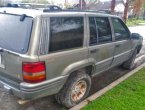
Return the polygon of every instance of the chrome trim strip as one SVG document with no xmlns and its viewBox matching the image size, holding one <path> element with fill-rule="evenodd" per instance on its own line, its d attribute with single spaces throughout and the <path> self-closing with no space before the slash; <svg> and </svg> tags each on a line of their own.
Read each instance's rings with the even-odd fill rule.
<svg viewBox="0 0 145 110">
<path fill-rule="evenodd" d="M 124 52 L 120 54 L 114 56 L 114 58 L 116 58 L 128 53 L 129 53 L 133 50 L 129 50 L 129 51 Z"/>
<path fill-rule="evenodd" d="M 109 57 L 111 58 L 108 58 L 102 61 L 96 63 L 95 65 L 97 65 L 110 61 L 108 60 L 113 60 L 113 57 Z"/>
</svg>

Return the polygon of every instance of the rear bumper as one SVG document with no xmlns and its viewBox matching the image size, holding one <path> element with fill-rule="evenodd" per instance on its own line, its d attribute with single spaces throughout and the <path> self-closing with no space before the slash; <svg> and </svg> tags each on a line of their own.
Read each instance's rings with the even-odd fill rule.
<svg viewBox="0 0 145 110">
<path fill-rule="evenodd" d="M 24 83 L 20 83 L 19 88 L 17 88 L 14 86 L 8 84 L 2 81 L 0 81 L 0 87 L 4 88 L 5 91 L 8 92 L 13 95 L 17 96 L 22 99 L 29 100 L 38 98 L 46 96 L 51 95 L 58 93 L 61 88 L 62 88 L 64 84 L 67 79 L 67 76 L 63 76 L 50 80 L 40 83 L 36 84 L 31 84 L 23 82 Z"/>
</svg>

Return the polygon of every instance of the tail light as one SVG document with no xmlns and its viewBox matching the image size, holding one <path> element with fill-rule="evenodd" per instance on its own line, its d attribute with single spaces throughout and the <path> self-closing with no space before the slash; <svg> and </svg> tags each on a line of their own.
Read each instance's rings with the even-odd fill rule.
<svg viewBox="0 0 145 110">
<path fill-rule="evenodd" d="M 22 64 L 23 78 L 24 81 L 30 83 L 36 83 L 41 82 L 45 80 L 46 80 L 46 71 L 45 62 L 38 62 L 32 63 L 28 62 L 30 63 L 24 63 Z"/>
</svg>

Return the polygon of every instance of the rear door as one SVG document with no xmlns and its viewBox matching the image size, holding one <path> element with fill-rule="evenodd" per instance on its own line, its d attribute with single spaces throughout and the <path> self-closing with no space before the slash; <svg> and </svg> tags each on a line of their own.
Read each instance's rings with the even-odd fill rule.
<svg viewBox="0 0 145 110">
<path fill-rule="evenodd" d="M 112 42 L 112 35 L 109 21 L 108 17 L 89 17 L 89 28 L 90 32 L 88 33 L 90 33 L 89 52 L 89 57 L 90 57 L 89 59 L 94 61 L 95 63 L 96 68 L 96 72 L 94 73 L 98 73 L 107 69 L 110 67 L 113 59 L 114 45 Z"/>
<path fill-rule="evenodd" d="M 42 28 L 42 36 L 40 36 L 41 40 L 40 54 L 42 54 L 39 57 L 40 61 L 46 61 L 46 67 L 47 75 L 47 79 L 50 79 L 58 77 L 62 74 L 64 75 L 64 73 L 70 69 L 75 68 L 72 65 L 82 61 L 89 61 L 85 59 L 89 58 L 88 57 L 88 48 L 84 46 L 85 42 L 84 38 L 85 34 L 83 33 L 87 30 L 84 30 L 85 25 L 86 25 L 84 21 L 84 15 L 79 15 L 73 14 L 68 15 L 64 14 L 64 15 L 61 14 L 57 16 L 51 16 L 50 19 L 46 17 L 42 19 L 43 23 L 42 25 L 45 26 L 43 30 Z M 76 67 L 76 69 L 78 68 L 80 67 Z M 49 31 L 44 31 L 47 30 Z"/>
<path fill-rule="evenodd" d="M 122 63 L 128 59 L 130 55 L 130 53 L 132 49 L 133 46 L 132 41 L 130 38 L 130 33 L 128 29 L 124 23 L 123 22 L 123 21 L 118 18 L 112 18 L 112 23 L 114 32 L 115 42 L 115 47 L 114 58 L 113 65 L 121 64 Z"/>
</svg>

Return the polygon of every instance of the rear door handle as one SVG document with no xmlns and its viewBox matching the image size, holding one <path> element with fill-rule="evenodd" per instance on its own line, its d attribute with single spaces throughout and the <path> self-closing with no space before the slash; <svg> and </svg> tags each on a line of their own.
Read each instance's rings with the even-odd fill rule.
<svg viewBox="0 0 145 110">
<path fill-rule="evenodd" d="M 120 47 L 122 45 L 120 44 L 116 44 L 115 47 Z"/>
<path fill-rule="evenodd" d="M 95 53 L 100 50 L 98 49 L 93 49 L 89 51 L 91 52 L 89 53 Z"/>
</svg>

